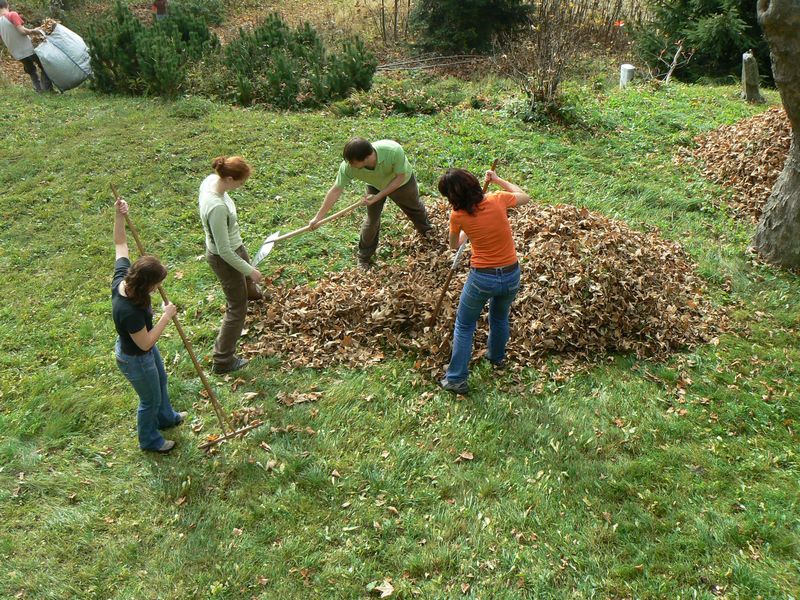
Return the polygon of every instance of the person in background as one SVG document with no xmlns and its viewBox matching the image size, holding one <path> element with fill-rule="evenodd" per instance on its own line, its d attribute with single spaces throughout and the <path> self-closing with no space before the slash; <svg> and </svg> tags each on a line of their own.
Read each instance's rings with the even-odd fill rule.
<svg viewBox="0 0 800 600">
<path fill-rule="evenodd" d="M 359 267 L 369 270 L 373 265 L 373 258 L 378 246 L 381 215 L 387 196 L 400 207 L 424 240 L 432 228 L 425 207 L 420 199 L 417 183 L 411 166 L 401 145 L 391 140 L 382 140 L 371 143 L 359 136 L 348 141 L 343 150 L 343 158 L 334 184 L 329 190 L 317 214 L 309 223 L 312 230 L 316 228 L 318 222 L 323 219 L 340 197 L 346 186 L 354 179 L 367 183 L 364 202 L 367 206 L 367 216 L 362 226 L 358 249 Z"/>
<path fill-rule="evenodd" d="M 21 62 L 24 70 L 29 76 L 36 92 L 46 92 L 52 90 L 52 83 L 45 71 L 38 57 L 35 53 L 33 45 L 29 37 L 34 34 L 44 35 L 39 29 L 29 29 L 24 26 L 24 21 L 17 12 L 10 11 L 8 0 L 0 0 L 0 38 L 8 49 L 13 58 Z"/>
<path fill-rule="evenodd" d="M 174 448 L 176 442 L 164 439 L 159 430 L 174 427 L 181 424 L 187 417 L 188 412 L 176 412 L 170 404 L 167 387 L 167 375 L 156 343 L 171 320 L 178 313 L 174 304 L 164 303 L 163 314 L 154 326 L 151 295 L 167 275 L 166 269 L 157 258 L 147 255 L 141 257 L 131 265 L 125 227 L 125 216 L 128 211 L 128 204 L 120 198 L 115 204 L 114 239 L 116 259 L 111 289 L 113 319 L 118 336 L 115 346 L 115 353 L 117 366 L 139 395 L 139 405 L 137 413 L 137 429 L 139 446 L 142 450 L 166 453 Z"/>
<path fill-rule="evenodd" d="M 235 355 L 236 346 L 244 325 L 248 300 L 260 300 L 262 295 L 256 284 L 262 280 L 261 273 L 250 264 L 250 258 L 242 242 L 236 207 L 227 192 L 241 187 L 251 174 L 251 166 L 239 156 L 227 157 L 221 156 L 213 160 L 214 173 L 205 178 L 199 189 L 199 212 L 206 239 L 207 261 L 222 285 L 227 302 L 227 309 L 214 345 L 213 360 L 213 372 L 218 373 L 227 373 L 243 368 L 249 361 Z"/>
<path fill-rule="evenodd" d="M 152 9 L 156 20 L 162 20 L 167 18 L 167 0 L 155 0 L 152 5 Z"/>
<path fill-rule="evenodd" d="M 440 385 L 446 390 L 459 394 L 466 394 L 470 391 L 467 381 L 476 325 L 485 305 L 489 301 L 489 333 L 486 357 L 495 369 L 502 369 L 505 365 L 505 351 L 510 332 L 509 315 L 511 305 L 520 287 L 520 269 L 507 212 L 509 208 L 521 206 L 529 202 L 530 198 L 521 188 L 498 177 L 494 171 L 486 171 L 485 182 L 499 185 L 503 191 L 484 195 L 481 185 L 475 176 L 463 169 L 449 169 L 438 181 L 438 190 L 451 204 L 449 235 L 449 248 L 456 250 L 469 239 L 471 246 L 471 269 L 461 293 L 455 324 L 451 359 Z"/>
</svg>

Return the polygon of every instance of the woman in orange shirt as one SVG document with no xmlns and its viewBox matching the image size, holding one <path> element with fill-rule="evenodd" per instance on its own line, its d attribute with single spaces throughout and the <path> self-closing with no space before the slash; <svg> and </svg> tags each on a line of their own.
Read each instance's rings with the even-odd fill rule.
<svg viewBox="0 0 800 600">
<path fill-rule="evenodd" d="M 495 368 L 503 368 L 506 345 L 510 334 L 509 315 L 511 305 L 520 287 L 520 270 L 506 209 L 527 204 L 531 199 L 521 188 L 498 177 L 494 170 L 486 173 L 486 182 L 498 184 L 503 191 L 484 195 L 478 179 L 468 171 L 461 169 L 449 169 L 439 180 L 438 189 L 449 201 L 453 210 L 450 216 L 449 239 L 450 248 L 455 250 L 469 239 L 472 246 L 471 269 L 461 294 L 454 331 L 452 357 L 445 376 L 439 383 L 443 388 L 454 393 L 465 394 L 470 391 L 467 382 L 474 333 L 478 318 L 489 300 L 489 336 L 486 357 Z"/>
</svg>

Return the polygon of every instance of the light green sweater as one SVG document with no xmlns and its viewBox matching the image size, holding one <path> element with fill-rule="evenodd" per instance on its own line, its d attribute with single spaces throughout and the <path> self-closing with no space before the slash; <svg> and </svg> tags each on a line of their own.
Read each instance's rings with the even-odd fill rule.
<svg viewBox="0 0 800 600">
<path fill-rule="evenodd" d="M 206 239 L 206 247 L 208 251 L 219 256 L 234 268 L 246 276 L 250 275 L 255 269 L 234 251 L 242 245 L 242 240 L 238 223 L 236 207 L 227 193 L 221 195 L 215 190 L 220 177 L 216 174 L 211 174 L 201 184 L 199 192 L 199 212 Z"/>
</svg>

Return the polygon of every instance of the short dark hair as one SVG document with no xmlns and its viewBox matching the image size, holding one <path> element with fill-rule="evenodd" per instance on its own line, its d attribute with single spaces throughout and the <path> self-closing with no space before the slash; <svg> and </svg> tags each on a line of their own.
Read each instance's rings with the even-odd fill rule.
<svg viewBox="0 0 800 600">
<path fill-rule="evenodd" d="M 474 214 L 475 208 L 484 198 L 484 194 L 478 179 L 470 172 L 463 169 L 448 169 L 445 174 L 441 176 L 438 182 L 438 188 L 441 194 L 447 198 L 454 210 L 463 210 L 470 214 Z"/>
<path fill-rule="evenodd" d="M 0 0 L 0 9 L 5 9 L 9 8 L 9 5 L 7 0 Z"/>
<path fill-rule="evenodd" d="M 363 138 L 359 137 L 353 137 L 345 144 L 343 152 L 343 158 L 349 163 L 356 161 L 363 161 L 375 151 L 370 142 Z"/>
</svg>

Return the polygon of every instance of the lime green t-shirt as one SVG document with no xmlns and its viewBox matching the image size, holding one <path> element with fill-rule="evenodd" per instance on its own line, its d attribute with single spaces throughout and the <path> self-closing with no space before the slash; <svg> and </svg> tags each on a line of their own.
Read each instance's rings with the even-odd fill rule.
<svg viewBox="0 0 800 600">
<path fill-rule="evenodd" d="M 354 179 L 364 182 L 380 190 L 384 189 L 399 174 L 404 174 L 403 186 L 413 177 L 413 170 L 400 144 L 391 140 L 381 140 L 371 143 L 377 155 L 377 161 L 374 169 L 360 168 L 354 168 L 346 161 L 342 161 L 335 182 L 335 186 L 343 189 Z"/>
</svg>

